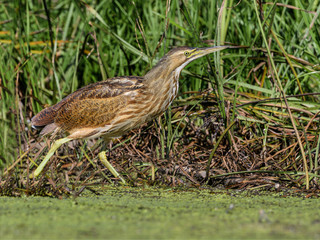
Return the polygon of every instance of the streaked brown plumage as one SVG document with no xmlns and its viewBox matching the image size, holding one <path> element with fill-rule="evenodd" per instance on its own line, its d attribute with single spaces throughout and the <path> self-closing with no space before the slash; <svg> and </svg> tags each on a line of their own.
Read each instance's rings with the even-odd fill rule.
<svg viewBox="0 0 320 240">
<path fill-rule="evenodd" d="M 160 115 L 166 110 L 177 95 L 179 84 L 179 78 L 181 70 L 189 63 L 194 60 L 207 54 L 228 48 L 231 46 L 219 46 L 204 48 L 179 47 L 169 51 L 144 77 L 117 77 L 83 87 L 68 96 L 58 103 L 43 110 L 33 117 L 31 123 L 34 128 L 44 127 L 41 134 L 48 134 L 54 132 L 64 131 L 70 133 L 65 142 L 73 139 L 98 137 L 103 135 L 107 138 L 117 137 L 122 135 L 128 131 Z M 48 161 L 50 157 L 49 152 L 45 159 Z M 37 175 L 41 172 L 37 171 Z"/>
</svg>

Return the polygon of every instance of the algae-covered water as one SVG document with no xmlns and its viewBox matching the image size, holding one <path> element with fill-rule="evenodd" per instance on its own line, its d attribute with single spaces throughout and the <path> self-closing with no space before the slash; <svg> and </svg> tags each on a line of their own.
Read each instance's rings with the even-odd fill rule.
<svg viewBox="0 0 320 240">
<path fill-rule="evenodd" d="M 126 188 L 120 188 L 112 188 L 101 191 L 101 195 L 95 196 L 90 195 L 73 198 L 60 199 L 40 197 L 26 197 L 20 198 L 0 197 L 0 213 L 1 239 L 91 239 L 95 238 L 104 239 L 212 239 L 216 238 L 235 239 L 255 239 L 259 238 L 278 239 L 290 238 L 309 239 L 320 239 L 320 208 L 319 199 L 308 199 L 301 197 L 285 197 L 282 193 L 253 195 L 247 192 L 243 193 L 228 191 L 210 191 L 206 190 L 182 191 L 158 189 L 148 189 Z"/>
</svg>

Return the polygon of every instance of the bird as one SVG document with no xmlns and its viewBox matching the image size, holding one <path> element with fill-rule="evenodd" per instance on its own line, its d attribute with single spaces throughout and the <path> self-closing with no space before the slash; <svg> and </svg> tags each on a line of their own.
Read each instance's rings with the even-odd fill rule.
<svg viewBox="0 0 320 240">
<path fill-rule="evenodd" d="M 32 178 L 37 177 L 42 171 L 53 154 L 61 145 L 75 139 L 84 139 L 95 138 L 103 136 L 106 141 L 119 137 L 131 130 L 163 114 L 176 97 L 178 93 L 180 73 L 184 67 L 193 61 L 208 54 L 230 48 L 234 48 L 235 46 L 224 45 L 198 48 L 196 47 L 176 47 L 172 49 L 160 59 L 156 65 L 143 76 L 130 76 L 116 77 L 90 84 L 79 89 L 67 96 L 55 105 L 45 108 L 37 114 L 31 119 L 31 126 L 36 129 L 43 128 L 39 135 L 54 135 L 64 132 L 68 133 L 67 137 L 62 138 L 55 141 L 37 169 L 29 176 Z M 116 177 L 120 176 L 107 161 L 104 151 L 98 154 L 100 159 Z"/>
</svg>

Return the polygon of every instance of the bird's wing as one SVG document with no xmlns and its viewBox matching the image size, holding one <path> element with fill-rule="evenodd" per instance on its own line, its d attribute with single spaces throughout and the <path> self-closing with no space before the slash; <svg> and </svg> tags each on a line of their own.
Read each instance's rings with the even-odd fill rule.
<svg viewBox="0 0 320 240">
<path fill-rule="evenodd" d="M 118 77 L 91 84 L 79 89 L 66 97 L 58 103 L 43 110 L 33 117 L 31 123 L 33 127 L 43 127 L 53 123 L 63 129 L 68 131 L 75 127 L 79 128 L 84 127 L 94 127 L 103 124 L 107 124 L 112 120 L 119 110 L 125 106 L 125 105 L 135 93 L 139 89 L 143 88 L 143 79 L 140 77 Z"/>
</svg>

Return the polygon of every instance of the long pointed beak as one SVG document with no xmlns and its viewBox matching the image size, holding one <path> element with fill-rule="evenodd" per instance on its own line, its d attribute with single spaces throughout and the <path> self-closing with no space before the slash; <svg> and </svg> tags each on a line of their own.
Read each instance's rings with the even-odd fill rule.
<svg viewBox="0 0 320 240">
<path fill-rule="evenodd" d="M 224 45 L 222 46 L 217 46 L 201 48 L 197 48 L 194 52 L 194 54 L 193 52 L 194 58 L 192 59 L 196 59 L 211 53 L 223 50 L 229 48 L 235 48 L 234 46 Z"/>
</svg>

